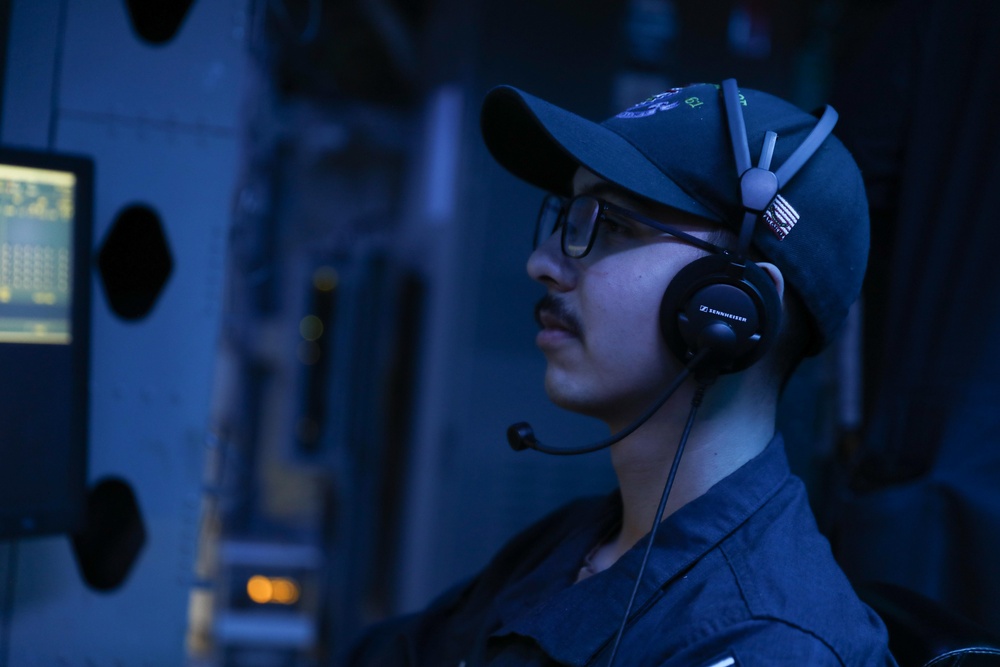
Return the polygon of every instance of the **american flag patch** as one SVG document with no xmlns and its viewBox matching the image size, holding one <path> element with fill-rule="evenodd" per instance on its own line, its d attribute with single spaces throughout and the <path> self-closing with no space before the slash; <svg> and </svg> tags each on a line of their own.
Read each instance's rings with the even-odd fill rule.
<svg viewBox="0 0 1000 667">
<path fill-rule="evenodd" d="M 763 217 L 770 228 L 780 240 L 784 239 L 798 221 L 800 217 L 796 210 L 779 194 L 775 198 L 764 212 Z"/>
</svg>

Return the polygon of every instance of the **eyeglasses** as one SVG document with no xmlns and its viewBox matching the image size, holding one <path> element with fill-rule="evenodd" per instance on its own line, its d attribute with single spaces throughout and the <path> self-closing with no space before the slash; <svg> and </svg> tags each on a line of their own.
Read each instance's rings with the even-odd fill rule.
<svg viewBox="0 0 1000 667">
<path fill-rule="evenodd" d="M 587 256 L 591 251 L 598 236 L 599 222 L 607 227 L 620 226 L 620 221 L 635 222 L 650 227 L 714 254 L 731 254 L 728 250 L 673 227 L 584 193 L 568 200 L 555 195 L 547 195 L 544 199 L 537 218 L 533 247 L 536 249 L 557 231 L 561 231 L 561 249 L 564 255 L 578 259 Z"/>
</svg>

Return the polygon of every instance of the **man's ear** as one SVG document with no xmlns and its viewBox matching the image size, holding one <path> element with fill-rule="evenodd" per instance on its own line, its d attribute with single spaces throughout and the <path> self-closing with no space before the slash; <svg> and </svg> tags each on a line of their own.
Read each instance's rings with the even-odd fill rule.
<svg viewBox="0 0 1000 667">
<path fill-rule="evenodd" d="M 783 275 L 779 268 L 774 264 L 767 262 L 758 262 L 757 266 L 764 270 L 768 275 L 772 281 L 776 290 L 777 294 L 783 305 L 785 283 Z"/>
</svg>

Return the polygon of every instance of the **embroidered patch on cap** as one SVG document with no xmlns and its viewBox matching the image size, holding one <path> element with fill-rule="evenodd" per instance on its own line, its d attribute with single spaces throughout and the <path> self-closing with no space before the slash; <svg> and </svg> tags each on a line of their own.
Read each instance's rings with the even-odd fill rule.
<svg viewBox="0 0 1000 667">
<path fill-rule="evenodd" d="M 649 116 L 661 111 L 665 111 L 675 108 L 681 104 L 681 100 L 677 96 L 683 90 L 680 88 L 673 88 L 649 98 L 627 109 L 616 116 L 618 118 L 640 118 Z"/>
<path fill-rule="evenodd" d="M 795 225 L 800 217 L 796 210 L 779 194 L 775 198 L 764 212 L 763 217 L 771 230 L 780 240 L 784 239 Z"/>
</svg>

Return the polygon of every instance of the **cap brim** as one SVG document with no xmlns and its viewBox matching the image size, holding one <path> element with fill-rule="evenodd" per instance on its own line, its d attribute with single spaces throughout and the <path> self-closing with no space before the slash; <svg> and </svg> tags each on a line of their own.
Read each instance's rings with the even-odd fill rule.
<svg viewBox="0 0 1000 667">
<path fill-rule="evenodd" d="M 482 135 L 486 146 L 498 163 L 518 178 L 553 193 L 565 196 L 572 194 L 572 180 L 578 167 L 583 166 L 601 178 L 637 195 L 708 219 L 719 220 L 720 216 L 694 199 L 658 168 L 637 148 L 616 132 L 510 86 L 501 86 L 491 90 L 484 99 L 480 118 Z"/>
</svg>

